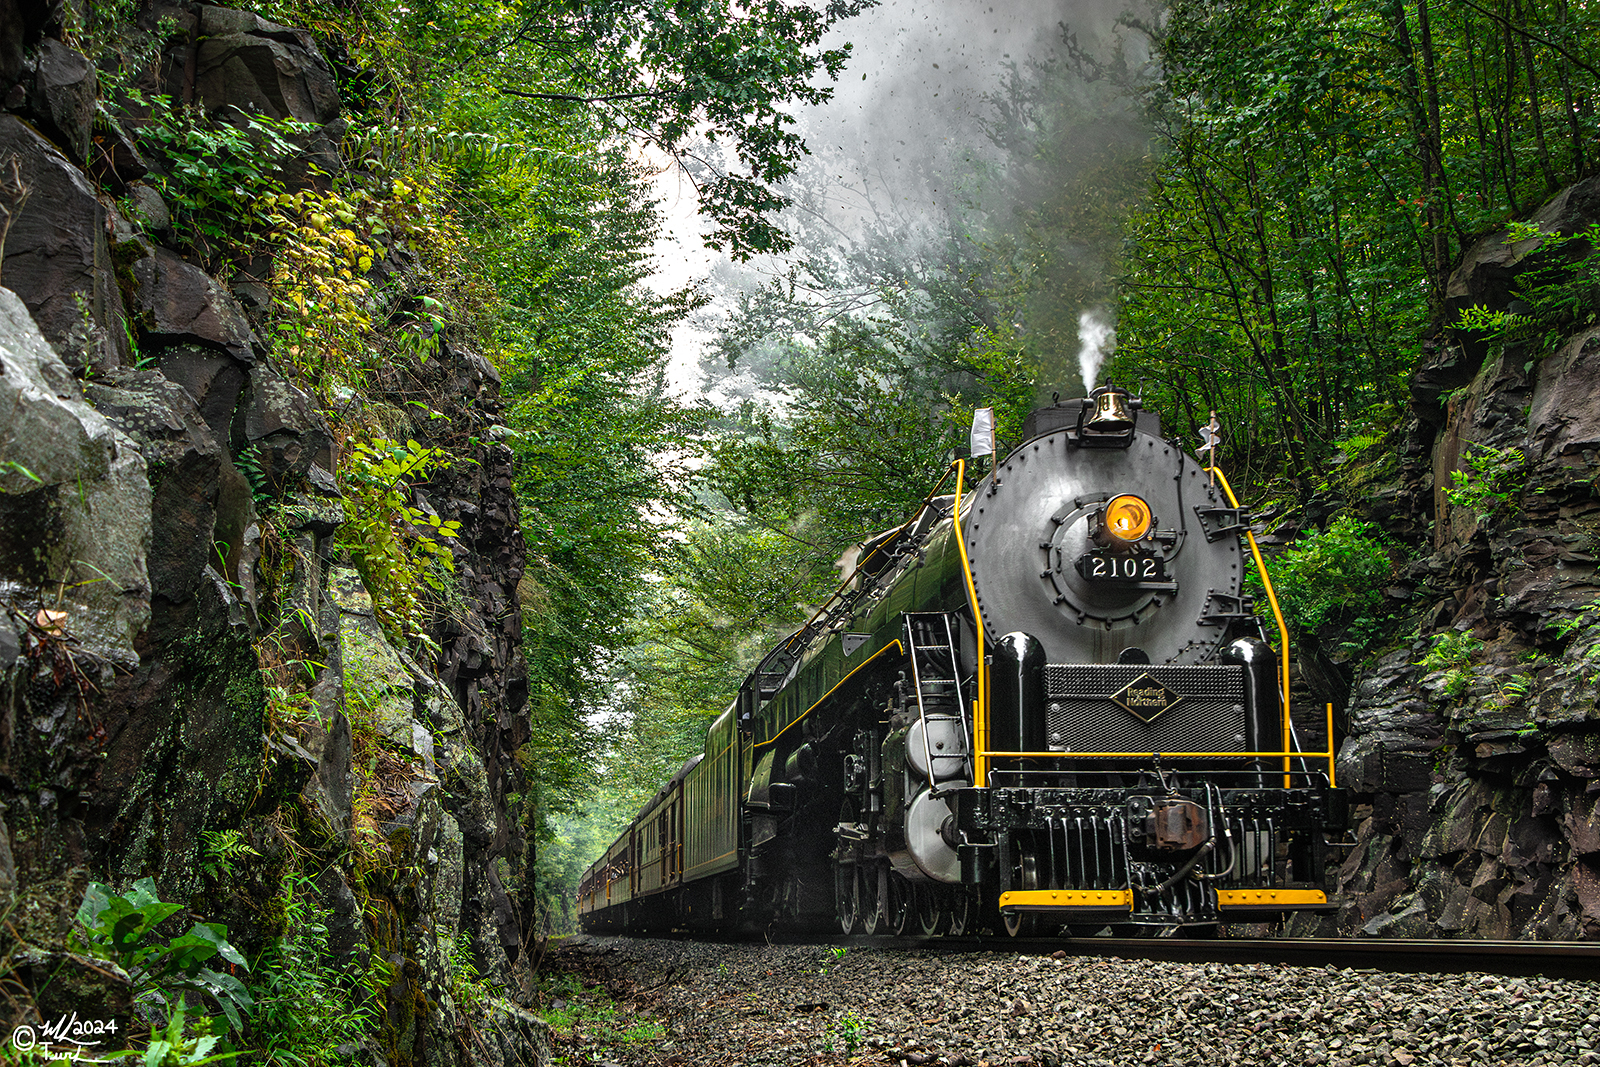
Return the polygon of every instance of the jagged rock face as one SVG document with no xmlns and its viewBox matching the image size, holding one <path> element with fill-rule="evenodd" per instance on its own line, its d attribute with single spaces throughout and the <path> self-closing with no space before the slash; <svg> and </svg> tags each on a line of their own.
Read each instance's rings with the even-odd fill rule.
<svg viewBox="0 0 1600 1067">
<path fill-rule="evenodd" d="M 28 195 L 7 236 L 0 268 L 0 281 L 24 300 L 43 334 L 77 372 L 90 365 L 105 369 L 129 362 L 125 317 L 107 246 L 106 208 L 86 175 L 34 129 L 14 115 L 0 114 L 0 161 L 16 157 Z"/>
<path fill-rule="evenodd" d="M 469 1020 L 451 996 L 449 955 L 464 935 L 479 972 L 510 990 L 519 987 L 524 939 L 516 896 L 530 856 L 506 798 L 523 789 L 514 753 L 529 739 L 516 591 L 524 561 L 508 448 L 496 443 L 499 377 L 488 360 L 444 345 L 430 360 L 385 369 L 377 395 L 349 399 L 397 410 L 423 390 L 452 428 L 453 461 L 412 493 L 412 505 L 458 523 L 452 589 L 425 642 L 398 648 L 386 637 L 357 574 L 337 548 L 346 510 L 339 479 L 339 443 L 318 400 L 272 359 L 257 315 L 270 310 L 271 289 L 251 282 L 251 308 L 201 266 L 157 241 L 172 236 L 166 206 L 152 188 L 133 183 L 145 166 L 131 140 L 87 144 L 118 124 L 92 127 L 94 68 L 66 43 L 46 40 L 12 76 L 8 41 L 0 56 L 0 107 L 0 161 L 16 154 L 32 193 L 6 241 L 0 287 L 0 912 L 15 904 L 18 928 L 43 953 L 26 976 L 72 962 L 59 952 L 86 882 L 154 878 L 162 896 L 228 925 L 231 939 L 250 950 L 278 932 L 264 917 L 292 860 L 284 826 L 300 825 L 320 859 L 314 876 L 336 966 L 360 975 L 377 953 L 389 962 L 384 1018 L 364 1055 L 373 1062 L 449 1065 L 543 1062 L 549 1055 L 538 1019 L 503 1001 Z M 341 109 L 330 69 L 309 34 L 228 9 L 190 3 L 150 5 L 146 21 L 168 15 L 187 29 L 145 77 L 204 103 L 323 124 L 311 149 L 331 153 Z M 233 881 L 201 874 L 206 832 L 238 829 L 260 859 Z M 285 718 L 286 677 L 304 702 L 298 718 Z M 136 218 L 123 219 L 106 192 L 128 193 Z M 0 28 L 27 19 L 0 0 Z M 427 442 L 428 423 L 408 430 Z"/>
<path fill-rule="evenodd" d="M 51 592 L 51 606 L 39 610 L 58 613 L 95 655 L 120 663 L 138 662 L 133 643 L 149 621 L 150 591 L 147 564 L 151 533 L 150 491 L 145 459 L 134 442 L 83 401 L 79 385 L 39 331 L 21 300 L 9 290 L 0 289 L 0 584 Z"/>
<path fill-rule="evenodd" d="M 199 40 L 195 62 L 195 96 L 209 111 L 232 105 L 247 113 L 326 124 L 338 116 L 340 101 L 331 70 L 308 32 L 274 24 L 248 12 L 199 4 Z"/>
<path fill-rule="evenodd" d="M 38 99 L 37 115 L 74 160 L 87 160 L 89 155 L 97 89 L 97 76 L 94 66 L 80 52 L 58 41 L 48 40 L 41 43 L 36 61 L 35 92 Z"/>
<path fill-rule="evenodd" d="M 1474 336 L 1435 350 L 1413 380 L 1416 452 L 1426 448 L 1429 462 L 1408 464 L 1394 498 L 1411 503 L 1400 523 L 1417 529 L 1431 512 L 1430 555 L 1410 567 L 1405 578 L 1418 589 L 1420 636 L 1364 665 L 1353 692 L 1338 773 L 1361 801 L 1355 846 L 1339 875 L 1345 908 L 1331 925 L 1340 932 L 1387 936 L 1600 939 L 1600 704 L 1600 581 L 1595 574 L 1600 542 L 1600 329 L 1576 331 L 1553 353 L 1540 358 L 1521 343 L 1494 346 Z M 1487 236 L 1468 250 L 1449 287 L 1450 317 L 1474 302 L 1495 310 L 1512 309 L 1518 277 L 1551 253 L 1571 258 L 1589 250 L 1574 243 L 1548 254 L 1537 238 L 1509 244 L 1503 232 Z M 1600 178 L 1564 190 L 1534 217 L 1547 232 L 1573 234 L 1600 217 Z"/>
</svg>

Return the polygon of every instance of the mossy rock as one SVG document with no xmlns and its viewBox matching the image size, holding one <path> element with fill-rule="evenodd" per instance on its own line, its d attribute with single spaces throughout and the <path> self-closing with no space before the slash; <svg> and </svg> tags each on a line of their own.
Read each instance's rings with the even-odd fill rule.
<svg viewBox="0 0 1600 1067">
<path fill-rule="evenodd" d="M 25 989 L 42 1019 L 76 1018 L 85 1022 L 116 1020 L 117 1033 L 104 1035 L 104 1042 L 98 1049 L 110 1051 L 126 1048 L 133 1017 L 133 987 L 129 975 L 114 963 L 69 952 L 49 952 L 27 949 L 13 955 L 11 977 Z"/>
</svg>

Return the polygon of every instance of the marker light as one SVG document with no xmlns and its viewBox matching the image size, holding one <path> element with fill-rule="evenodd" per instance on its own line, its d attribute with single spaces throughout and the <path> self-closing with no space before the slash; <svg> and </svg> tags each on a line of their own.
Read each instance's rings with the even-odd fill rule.
<svg viewBox="0 0 1600 1067">
<path fill-rule="evenodd" d="M 1104 522 L 1106 531 L 1119 540 L 1127 542 L 1137 541 L 1146 536 L 1152 523 L 1152 515 L 1149 505 L 1142 499 L 1130 493 L 1113 498 L 1105 507 Z"/>
</svg>

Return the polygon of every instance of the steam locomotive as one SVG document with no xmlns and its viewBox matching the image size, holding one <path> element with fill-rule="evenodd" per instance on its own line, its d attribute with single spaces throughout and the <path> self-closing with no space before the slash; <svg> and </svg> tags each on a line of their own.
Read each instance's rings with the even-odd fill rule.
<svg viewBox="0 0 1600 1067">
<path fill-rule="evenodd" d="M 1010 933 L 1186 926 L 1278 919 L 1295 910 L 1326 910 L 1327 837 L 1348 825 L 1347 798 L 1334 782 L 1331 708 L 1325 751 L 1301 752 L 1288 711 L 1288 675 L 1243 589 L 1250 556 L 1271 591 L 1245 516 L 1222 475 L 1162 438 L 1158 418 L 1126 390 L 1111 386 L 1031 413 L 1021 443 L 969 490 L 962 459 L 908 521 L 859 545 L 839 592 L 803 626 L 766 655 L 708 731 L 704 748 L 666 782 L 581 880 L 577 907 L 587 931 L 754 931 L 772 927 L 937 935 L 1001 926 Z"/>
</svg>

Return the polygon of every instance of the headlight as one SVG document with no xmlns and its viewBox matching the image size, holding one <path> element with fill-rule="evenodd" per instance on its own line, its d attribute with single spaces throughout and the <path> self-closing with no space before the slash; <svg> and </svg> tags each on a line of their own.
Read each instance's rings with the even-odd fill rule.
<svg viewBox="0 0 1600 1067">
<path fill-rule="evenodd" d="M 1133 542 L 1143 539 L 1149 531 L 1152 523 L 1152 515 L 1150 507 L 1143 499 L 1131 494 L 1116 496 L 1107 504 L 1104 514 L 1104 527 L 1108 534 L 1122 542 Z"/>
</svg>

